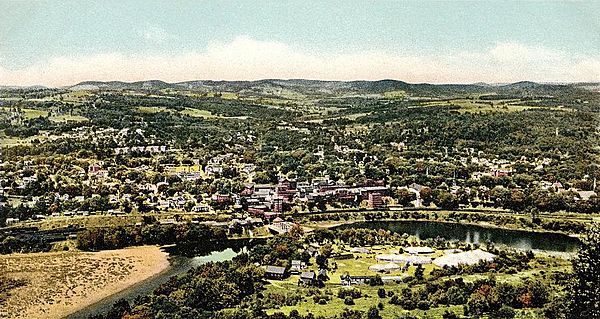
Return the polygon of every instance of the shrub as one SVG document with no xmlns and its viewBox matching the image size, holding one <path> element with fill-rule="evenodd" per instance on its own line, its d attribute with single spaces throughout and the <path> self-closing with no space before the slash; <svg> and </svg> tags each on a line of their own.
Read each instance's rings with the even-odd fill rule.
<svg viewBox="0 0 600 319">
<path fill-rule="evenodd" d="M 354 299 L 350 296 L 346 296 L 344 300 L 344 304 L 347 305 L 354 305 L 355 303 L 354 304 Z"/>
<path fill-rule="evenodd" d="M 497 312 L 496 310 L 495 318 L 504 319 L 511 319 L 515 317 L 515 310 L 509 306 L 503 305 Z"/>
<path fill-rule="evenodd" d="M 417 305 L 418 309 L 422 310 L 426 310 L 430 309 L 430 305 L 429 301 L 423 300 L 422 300 L 417 303 Z"/>
<path fill-rule="evenodd" d="M 362 297 L 362 293 L 359 289 L 353 288 L 349 289 L 342 289 L 338 290 L 338 296 L 340 299 L 344 299 L 345 297 L 350 296 L 353 298 L 358 298 Z"/>
<path fill-rule="evenodd" d="M 447 310 L 446 309 L 442 315 L 442 318 L 445 319 L 458 319 L 458 317 L 456 313 Z"/>
</svg>

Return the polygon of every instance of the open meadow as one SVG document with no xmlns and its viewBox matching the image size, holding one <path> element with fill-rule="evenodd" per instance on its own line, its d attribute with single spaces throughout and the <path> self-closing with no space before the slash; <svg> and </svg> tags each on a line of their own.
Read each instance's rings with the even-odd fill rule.
<svg viewBox="0 0 600 319">
<path fill-rule="evenodd" d="M 166 269 L 169 264 L 165 253 L 161 252 L 159 248 L 154 246 L 145 246 L 116 250 L 110 250 L 98 252 L 62 252 L 0 255 L 0 273 L 7 278 L 20 280 L 26 284 L 9 291 L 9 295 L 0 305 L 0 318 L 60 318 L 96 302 L 126 288 L 135 283 L 157 274 Z"/>
</svg>

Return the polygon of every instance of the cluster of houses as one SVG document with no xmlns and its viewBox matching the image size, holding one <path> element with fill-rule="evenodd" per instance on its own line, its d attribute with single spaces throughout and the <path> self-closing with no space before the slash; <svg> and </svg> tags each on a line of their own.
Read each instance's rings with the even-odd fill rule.
<svg viewBox="0 0 600 319">
<path fill-rule="evenodd" d="M 457 267 L 463 265 L 475 265 L 482 262 L 490 262 L 496 259 L 495 255 L 480 249 L 465 251 L 458 249 L 446 249 L 440 257 L 433 248 L 428 247 L 405 247 L 396 254 L 382 254 L 374 256 L 378 263 L 370 266 L 368 270 L 382 275 L 369 274 L 353 275 L 346 273 L 340 275 L 341 285 L 346 286 L 368 284 L 377 278 L 384 283 L 399 283 L 408 275 L 406 273 L 411 265 L 418 265 L 433 264 L 440 268 L 451 267 Z M 292 260 L 289 268 L 271 265 L 265 266 L 265 278 L 272 280 L 283 280 L 292 275 L 298 275 L 298 284 L 312 286 L 328 279 L 326 269 L 319 269 L 318 272 L 308 270 L 305 262 L 298 260 Z M 350 253 L 342 253 L 336 254 L 331 258 L 338 259 L 353 259 L 355 254 L 374 254 L 366 247 L 353 247 Z M 313 257 L 319 253 L 313 250 L 309 252 Z"/>
<path fill-rule="evenodd" d="M 83 203 L 86 199 L 101 196 L 95 186 L 113 187 L 114 193 L 106 195 L 112 213 L 119 214 L 126 206 L 135 207 L 134 200 L 139 194 L 146 198 L 143 203 L 149 210 L 158 211 L 182 210 L 199 213 L 223 209 L 236 211 L 272 223 L 285 212 L 298 205 L 315 206 L 321 209 L 327 204 L 339 204 L 357 207 L 365 201 L 370 209 L 382 209 L 389 205 L 393 190 L 404 189 L 414 195 L 413 207 L 424 207 L 421 193 L 425 187 L 416 183 L 392 189 L 384 180 L 368 180 L 360 184 L 349 185 L 341 181 L 331 180 L 328 175 L 301 182 L 283 178 L 276 184 L 247 184 L 240 193 L 189 194 L 184 190 L 168 195 L 163 191 L 171 186 L 166 179 L 156 183 L 138 183 L 115 173 L 119 168 L 101 161 L 95 161 L 86 166 L 73 164 L 71 168 L 72 176 L 82 185 L 92 187 L 93 194 L 71 196 L 67 194 L 56 194 L 56 199 L 65 202 Z M 245 161 L 242 156 L 230 152 L 212 156 L 202 163 L 196 158 L 181 164 L 160 164 L 160 171 L 185 181 L 194 181 L 212 176 L 221 176 L 227 172 L 234 171 L 247 181 L 252 181 L 256 174 L 256 165 Z M 80 126 L 65 134 L 71 138 L 105 142 L 110 141 L 115 143 L 114 153 L 120 155 L 140 152 L 157 153 L 181 152 L 163 145 L 161 141 L 139 129 L 93 129 Z M 38 183 L 38 171 L 45 171 L 47 176 L 54 173 L 48 165 L 25 160 L 14 163 L 0 163 L 0 168 L 9 165 L 14 171 L 0 170 L 0 195 L 17 197 Z M 459 163 L 465 167 L 476 165 L 480 171 L 473 172 L 470 177 L 475 180 L 485 177 L 500 177 L 514 175 L 516 162 L 497 158 L 488 159 L 483 152 L 476 153 L 473 149 L 466 149 L 466 156 L 458 156 Z M 482 185 L 474 191 L 469 186 L 445 185 L 450 192 L 456 194 L 463 192 L 469 195 L 471 206 L 490 202 L 488 187 Z M 534 181 L 536 187 L 557 192 L 575 192 L 577 200 L 587 200 L 596 195 L 595 180 L 592 190 L 564 188 L 560 182 Z M 520 160 L 535 166 L 536 171 L 552 164 L 552 160 L 547 158 L 533 159 L 521 158 Z M 333 150 L 340 154 L 352 154 L 363 151 L 336 144 Z M 154 168 L 142 164 L 136 167 L 127 168 L 127 171 L 146 173 Z M 279 222 L 279 227 L 272 227 L 275 232 L 285 231 L 292 226 Z M 128 146 L 128 140 L 139 137 L 144 145 Z M 424 164 L 428 175 L 429 169 L 427 161 L 434 163 L 433 159 L 417 159 Z M 324 156 L 325 148 L 320 145 L 314 155 Z M 393 143 L 392 147 L 402 149 L 406 147 L 403 143 Z M 37 200 L 35 195 L 27 205 L 34 206 Z M 240 140 L 251 138 L 238 134 Z"/>
<path fill-rule="evenodd" d="M 317 286 L 321 284 L 328 279 L 327 273 L 327 269 L 320 269 L 316 272 L 313 270 L 307 270 L 305 263 L 297 260 L 293 260 L 292 265 L 288 271 L 285 267 L 275 266 L 269 265 L 265 267 L 265 278 L 272 280 L 283 280 L 287 278 L 291 274 L 298 275 L 298 285 L 311 286 Z"/>
<path fill-rule="evenodd" d="M 171 164 L 166 164 L 162 165 L 165 172 L 171 175 L 177 176 L 183 180 L 190 181 L 194 181 L 205 177 L 219 175 L 223 174 L 225 170 L 232 169 L 247 177 L 253 176 L 256 168 L 255 164 L 247 163 L 243 163 L 241 158 L 236 156 L 232 153 L 228 153 L 210 157 L 204 167 L 200 164 L 200 160 L 194 159 L 191 164 L 183 164 L 179 165 Z"/>
<path fill-rule="evenodd" d="M 271 220 L 277 217 L 298 203 L 303 203 L 321 201 L 329 202 L 333 201 L 346 202 L 358 202 L 366 200 L 370 208 L 381 208 L 385 206 L 383 198 L 390 195 L 390 189 L 381 181 L 367 181 L 365 185 L 353 186 L 337 183 L 326 178 L 320 178 L 318 179 L 313 179 L 312 183 L 306 182 L 297 182 L 293 180 L 283 179 L 276 185 L 264 184 L 252 184 L 246 185 L 240 196 L 244 203 L 248 212 L 253 215 L 263 217 L 266 219 Z"/>
</svg>

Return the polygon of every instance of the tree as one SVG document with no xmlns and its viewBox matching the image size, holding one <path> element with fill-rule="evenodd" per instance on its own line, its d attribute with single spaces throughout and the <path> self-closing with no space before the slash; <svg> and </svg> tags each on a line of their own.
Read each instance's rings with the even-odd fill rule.
<svg viewBox="0 0 600 319">
<path fill-rule="evenodd" d="M 328 269 L 328 258 L 323 255 L 320 254 L 316 256 L 316 262 L 319 267 L 319 269 Z"/>
<path fill-rule="evenodd" d="M 379 309 L 377 307 L 373 306 L 371 307 L 370 307 L 367 313 L 367 318 L 370 319 L 380 319 L 382 318 L 379 313 Z"/>
<path fill-rule="evenodd" d="M 377 293 L 379 298 L 385 298 L 386 296 L 386 292 L 384 288 L 379 288 Z"/>
<path fill-rule="evenodd" d="M 459 206 L 458 199 L 454 194 L 444 191 L 440 191 L 436 199 L 435 203 L 438 207 L 451 210 L 452 209 L 457 209 Z"/>
<path fill-rule="evenodd" d="M 508 206 L 507 208 L 517 211 L 523 210 L 525 208 L 526 202 L 526 197 L 524 193 L 520 190 L 516 189 L 513 189 L 510 194 L 510 197 L 508 202 Z"/>
<path fill-rule="evenodd" d="M 288 233 L 288 235 L 296 240 L 300 239 L 304 232 L 302 226 L 298 225 L 299 224 L 294 224 Z"/>
<path fill-rule="evenodd" d="M 395 194 L 399 205 L 406 206 L 410 205 L 413 200 L 415 200 L 415 194 L 411 192 L 404 188 L 400 188 L 395 191 Z"/>
<path fill-rule="evenodd" d="M 448 303 L 452 305 L 458 305 L 465 304 L 467 300 L 467 299 L 463 290 L 458 286 L 453 286 L 448 289 L 447 293 Z"/>
<path fill-rule="evenodd" d="M 442 318 L 445 319 L 458 319 L 458 315 L 457 317 L 456 313 L 447 310 L 446 309 L 442 315 Z"/>
<path fill-rule="evenodd" d="M 497 310 L 494 316 L 494 318 L 505 319 L 511 319 L 515 317 L 515 310 L 512 308 L 506 305 L 504 305 L 498 310 Z"/>
<path fill-rule="evenodd" d="M 417 280 L 419 281 L 423 280 L 424 276 L 424 269 L 422 265 L 420 264 L 419 263 L 416 267 L 414 275 Z"/>
<path fill-rule="evenodd" d="M 344 304 L 347 305 L 354 305 L 354 301 L 352 296 L 346 296 L 344 299 Z"/>
<path fill-rule="evenodd" d="M 572 303 L 570 310 L 570 314 L 571 318 L 600 318 L 600 275 L 600 244 L 600 224 L 594 223 L 589 227 L 583 244 L 576 258 L 572 260 L 574 276 L 573 286 L 570 290 L 570 300 Z"/>
<path fill-rule="evenodd" d="M 378 286 L 383 285 L 383 280 L 382 282 L 381 276 L 379 276 L 378 274 L 369 280 L 369 285 L 372 286 Z"/>
<path fill-rule="evenodd" d="M 329 258 L 333 252 L 333 248 L 331 244 L 324 244 L 326 245 L 322 245 L 319 250 L 320 254 L 326 257 L 327 258 Z"/>
<path fill-rule="evenodd" d="M 110 311 L 106 314 L 105 318 L 110 319 L 120 319 L 126 314 L 131 311 L 131 307 L 128 301 L 124 299 L 120 299 L 111 307 Z"/>
<path fill-rule="evenodd" d="M 420 197 L 424 206 L 429 206 L 430 203 L 432 199 L 432 192 L 431 188 L 427 187 L 425 187 L 420 190 Z"/>
</svg>

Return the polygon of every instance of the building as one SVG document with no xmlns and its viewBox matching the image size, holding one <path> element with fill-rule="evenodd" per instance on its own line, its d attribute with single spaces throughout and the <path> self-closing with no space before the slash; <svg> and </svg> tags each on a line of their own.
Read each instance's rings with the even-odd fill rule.
<svg viewBox="0 0 600 319">
<path fill-rule="evenodd" d="M 501 169 L 494 169 L 493 171 L 492 169 L 491 175 L 495 177 L 502 177 L 509 176 L 513 173 L 512 172 L 511 170 Z"/>
<path fill-rule="evenodd" d="M 432 248 L 428 247 L 407 247 L 403 248 L 403 251 L 412 255 L 426 254 L 430 254 L 434 253 L 434 250 Z"/>
<path fill-rule="evenodd" d="M 397 264 L 393 263 L 388 263 L 386 264 L 377 264 L 373 265 L 368 268 L 370 271 L 383 273 L 387 273 L 400 271 L 401 267 Z"/>
<path fill-rule="evenodd" d="M 265 274 L 265 278 L 270 279 L 277 280 L 281 280 L 285 278 L 286 276 L 285 268 L 283 267 L 274 266 L 268 265 L 270 266 L 266 266 Z"/>
<path fill-rule="evenodd" d="M 306 268 L 306 263 L 299 260 L 292 260 L 290 270 L 293 272 L 299 272 L 304 269 Z"/>
<path fill-rule="evenodd" d="M 483 261 L 488 262 L 493 261 L 496 257 L 496 255 L 490 253 L 479 249 L 471 251 L 447 254 L 441 257 L 437 258 L 432 262 L 439 267 L 456 267 L 459 265 L 475 265 Z"/>
<path fill-rule="evenodd" d="M 380 193 L 369 193 L 368 198 L 368 204 L 370 208 L 374 208 L 375 209 L 384 207 L 385 205 L 383 201 L 382 194 Z"/>
<path fill-rule="evenodd" d="M 231 197 L 227 194 L 216 194 L 215 196 L 214 194 L 212 199 L 218 203 L 218 204 L 222 204 L 231 203 L 232 201 Z"/>
<path fill-rule="evenodd" d="M 348 286 L 362 284 L 369 284 L 371 280 L 375 278 L 375 276 L 352 276 L 348 274 L 345 274 L 340 276 L 342 286 Z"/>
<path fill-rule="evenodd" d="M 430 264 L 433 262 L 431 257 L 412 255 L 396 255 L 392 254 L 390 255 L 377 255 L 375 258 L 376 260 L 394 263 L 415 265 L 420 264 Z"/>
<path fill-rule="evenodd" d="M 282 219 L 278 217 L 273 220 L 272 225 L 268 225 L 268 229 L 273 233 L 277 234 L 281 234 L 289 232 L 296 224 L 295 224 L 291 222 L 287 222 Z"/>
<path fill-rule="evenodd" d="M 272 205 L 272 211 L 276 213 L 282 213 L 283 211 L 283 204 L 284 200 L 283 197 L 277 196 L 273 198 Z"/>
<path fill-rule="evenodd" d="M 308 286 L 312 286 L 316 284 L 317 282 L 317 277 L 314 271 L 310 271 L 306 272 L 302 272 L 299 279 L 298 283 L 299 285 L 302 284 Z"/>
<path fill-rule="evenodd" d="M 401 283 L 403 279 L 403 277 L 401 276 L 381 276 L 381 279 L 384 284 L 393 283 Z"/>
<path fill-rule="evenodd" d="M 254 206 L 249 206 L 247 209 L 248 213 L 254 216 L 260 217 L 264 217 L 265 213 L 268 209 L 267 206 L 263 205 L 256 205 Z"/>
<path fill-rule="evenodd" d="M 279 183 L 276 188 L 276 190 L 277 198 L 281 198 L 285 203 L 291 203 L 298 192 L 296 188 L 296 182 L 285 179 L 284 179 L 279 182 Z"/>
<path fill-rule="evenodd" d="M 413 184 L 408 185 L 408 189 L 411 190 L 415 190 L 413 191 L 420 192 L 424 187 L 425 189 L 425 187 L 421 185 L 416 183 L 411 183 Z"/>
<path fill-rule="evenodd" d="M 351 249 L 351 252 L 356 253 L 370 254 L 371 252 L 368 248 L 362 247 L 355 247 Z"/>
<path fill-rule="evenodd" d="M 322 281 L 325 281 L 329 279 L 327 272 L 327 270 L 323 268 L 322 268 L 318 270 L 318 273 L 317 278 Z"/>
</svg>

